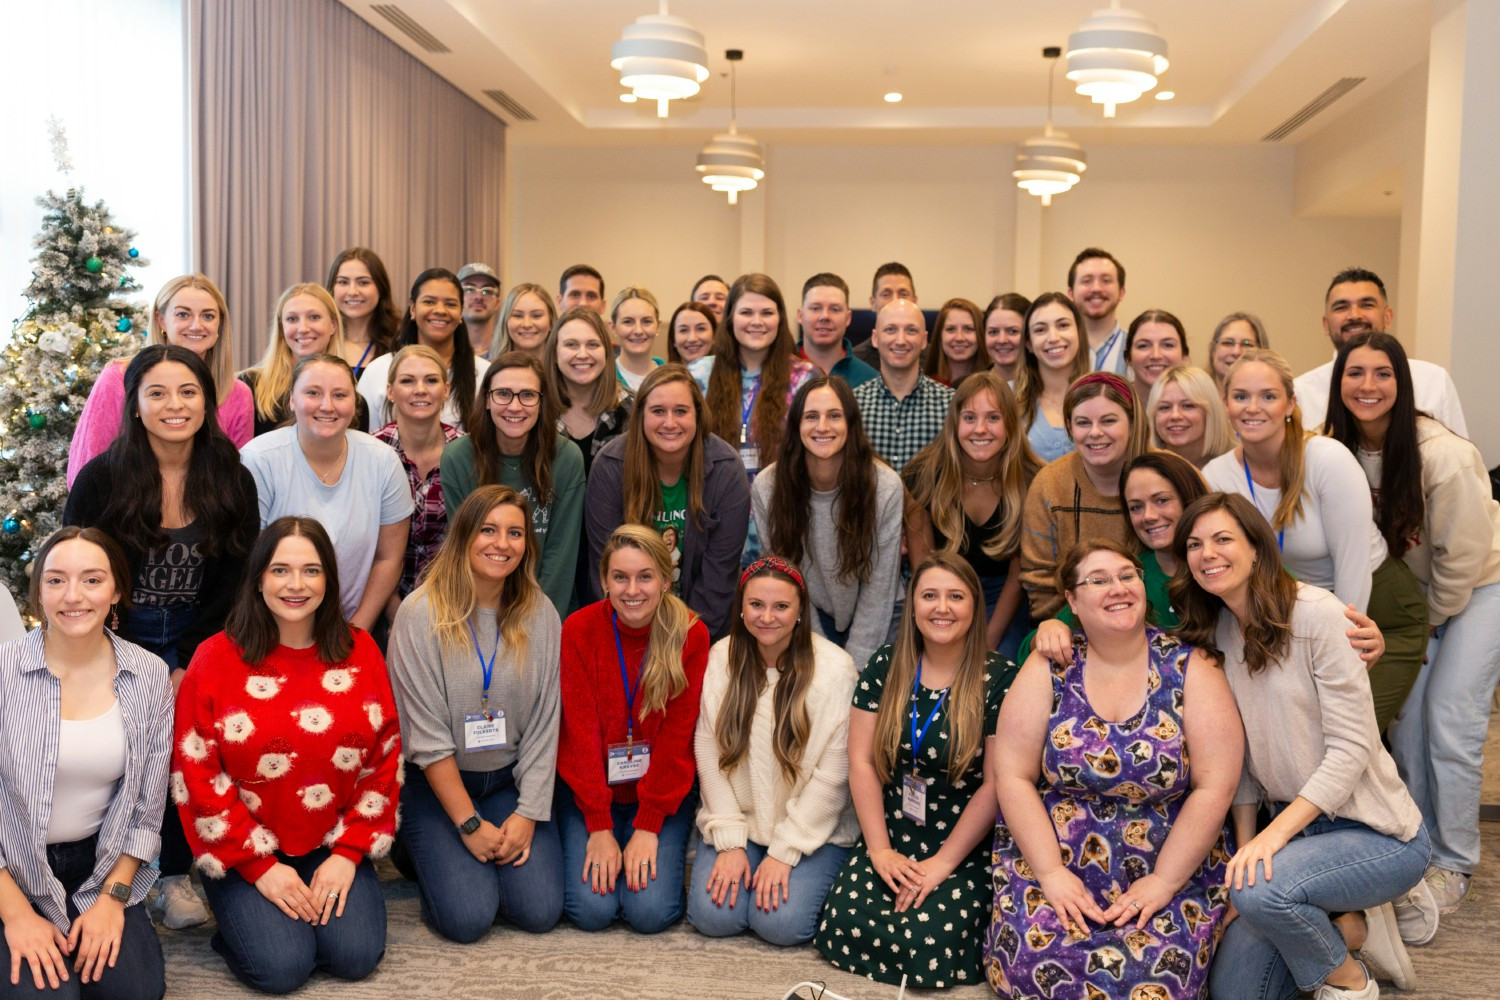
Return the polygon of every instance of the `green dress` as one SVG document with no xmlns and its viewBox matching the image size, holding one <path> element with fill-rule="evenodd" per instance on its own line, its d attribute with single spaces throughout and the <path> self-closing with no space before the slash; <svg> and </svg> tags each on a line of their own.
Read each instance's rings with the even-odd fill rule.
<svg viewBox="0 0 1500 1000">
<path fill-rule="evenodd" d="M 882 982 L 899 984 L 904 973 L 912 987 L 933 988 L 985 982 L 982 966 L 984 937 L 992 902 L 988 845 L 981 840 L 942 886 L 930 893 L 921 907 L 895 914 L 893 894 L 874 870 L 863 838 L 854 848 L 828 895 L 814 944 L 835 967 Z M 905 725 L 892 781 L 882 790 L 890 845 L 905 856 L 920 860 L 934 855 L 983 781 L 983 753 L 977 755 L 959 780 L 950 783 L 947 774 L 949 726 L 948 704 L 945 699 L 922 741 L 917 773 L 927 781 L 926 825 L 914 823 L 902 814 L 902 777 L 913 770 L 910 727 Z M 986 737 L 994 733 L 1001 702 L 1017 671 L 1015 665 L 992 651 L 986 661 L 984 720 Z M 887 644 L 873 655 L 856 685 L 852 707 L 871 712 L 878 711 L 893 651 Z M 943 692 L 922 687 L 916 696 L 922 723 L 941 697 Z M 890 696 L 908 700 L 910 691 L 891 691 Z"/>
</svg>

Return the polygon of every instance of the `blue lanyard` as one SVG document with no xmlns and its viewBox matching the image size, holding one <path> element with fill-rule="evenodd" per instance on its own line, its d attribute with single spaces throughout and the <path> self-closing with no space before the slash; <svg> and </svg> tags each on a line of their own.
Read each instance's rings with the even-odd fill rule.
<svg viewBox="0 0 1500 1000">
<path fill-rule="evenodd" d="M 938 700 L 929 713 L 925 722 L 919 729 L 917 723 L 918 714 L 917 699 L 920 688 L 920 679 L 923 661 L 919 658 L 913 684 L 910 719 L 911 725 L 911 740 L 913 759 L 913 774 L 916 770 L 921 746 L 927 732 L 943 704 L 951 688 L 944 689 Z"/>
<path fill-rule="evenodd" d="M 352 369 L 356 376 L 365 368 L 365 361 L 373 347 L 373 342 L 368 342 L 360 357 Z"/>
<path fill-rule="evenodd" d="M 493 670 L 498 654 L 498 649 L 500 638 L 500 631 L 497 623 L 494 647 L 487 662 L 483 655 L 472 622 L 467 623 L 482 670 L 483 687 L 482 694 L 482 710 L 488 711 L 488 694 L 491 684 Z"/>
<path fill-rule="evenodd" d="M 1243 456 L 1242 450 L 1242 462 L 1252 504 L 1256 504 L 1255 486 L 1248 465 L 1248 458 Z M 1279 552 L 1283 550 L 1284 534 L 1284 528 L 1278 531 L 1277 539 Z"/>
<path fill-rule="evenodd" d="M 629 680 L 620 632 L 618 626 L 618 614 L 612 611 L 611 618 L 625 697 L 627 704 L 627 745 L 633 745 L 633 723 L 634 719 L 633 704 L 640 687 L 632 688 Z"/>
<path fill-rule="evenodd" d="M 1105 360 L 1115 344 L 1121 332 L 1121 328 L 1117 324 L 1108 339 L 1095 354 L 1094 361 L 1094 366 L 1095 370 L 1101 370 Z"/>
<path fill-rule="evenodd" d="M 742 403 L 742 434 L 741 443 L 748 443 L 750 437 L 748 420 L 758 398 L 761 387 L 763 372 L 756 375 L 756 382 L 748 404 Z"/>
</svg>

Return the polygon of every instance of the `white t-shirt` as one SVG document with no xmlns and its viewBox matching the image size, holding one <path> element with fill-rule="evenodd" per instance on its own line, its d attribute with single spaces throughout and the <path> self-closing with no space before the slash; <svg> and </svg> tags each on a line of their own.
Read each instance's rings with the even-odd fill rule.
<svg viewBox="0 0 1500 1000">
<path fill-rule="evenodd" d="M 1457 435 L 1467 438 L 1467 429 L 1456 387 L 1445 368 L 1420 359 L 1409 359 L 1409 370 L 1413 381 L 1414 399 L 1417 409 L 1439 420 Z M 1294 390 L 1305 428 L 1319 433 L 1326 418 L 1334 360 L 1330 361 L 1294 379 Z"/>
<path fill-rule="evenodd" d="M 394 414 L 387 414 L 385 410 L 390 366 L 395 354 L 387 353 L 370 362 L 359 377 L 357 389 L 369 408 L 371 429 L 376 430 L 395 419 Z M 451 392 L 440 413 L 440 422 L 449 424 L 463 432 L 465 415 L 459 412 L 455 398 Z M 482 376 L 488 363 L 482 355 L 476 355 L 475 372 Z M 451 367 L 447 374 L 451 383 L 452 374 Z"/>
<path fill-rule="evenodd" d="M 348 456 L 339 480 L 330 486 L 320 481 L 303 454 L 295 427 L 282 427 L 255 438 L 241 450 L 241 460 L 256 480 L 262 528 L 283 515 L 313 516 L 325 527 L 333 543 L 338 566 L 341 600 L 346 619 L 358 609 L 373 561 L 380 527 L 408 519 L 415 509 L 407 477 L 395 450 L 365 433 L 347 430 Z"/>
<path fill-rule="evenodd" d="M 99 832 L 127 765 L 126 731 L 120 703 L 117 699 L 105 713 L 91 720 L 60 720 L 52 809 L 45 837 L 49 845 L 83 840 Z"/>
</svg>

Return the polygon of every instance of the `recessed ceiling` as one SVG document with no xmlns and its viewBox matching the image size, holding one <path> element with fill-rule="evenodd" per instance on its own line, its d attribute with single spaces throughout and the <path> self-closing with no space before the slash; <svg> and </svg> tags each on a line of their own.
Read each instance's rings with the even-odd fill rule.
<svg viewBox="0 0 1500 1000">
<path fill-rule="evenodd" d="M 673 0 L 669 10 L 704 33 L 712 74 L 698 97 L 672 103 L 668 119 L 657 119 L 653 102 L 621 104 L 618 74 L 609 67 L 610 46 L 636 17 L 657 12 L 657 0 L 436 0 L 340 1 L 510 126 L 509 141 L 517 145 L 694 145 L 728 124 L 727 47 L 745 50 L 738 81 L 739 124 L 765 143 L 872 144 L 1010 143 L 1040 130 L 1046 119 L 1047 66 L 1040 49 L 1059 44 L 1106 0 L 803 0 L 763 0 L 755 5 L 725 0 Z M 1098 106 L 1075 94 L 1057 66 L 1055 124 L 1090 144 L 1236 144 L 1257 142 L 1344 77 L 1365 80 L 1281 140 L 1298 143 L 1427 57 L 1431 4 L 1419 0 L 1124 0 L 1151 20 L 1168 42 L 1171 65 L 1159 84 L 1177 95 L 1170 103 L 1144 99 L 1119 107 L 1117 119 L 1105 121 Z M 893 90 L 904 96 L 898 105 L 882 99 Z"/>
</svg>

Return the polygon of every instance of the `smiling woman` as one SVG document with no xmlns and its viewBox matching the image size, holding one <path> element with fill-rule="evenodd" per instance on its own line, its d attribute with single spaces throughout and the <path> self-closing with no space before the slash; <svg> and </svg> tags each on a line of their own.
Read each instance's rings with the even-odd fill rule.
<svg viewBox="0 0 1500 1000">
<path fill-rule="evenodd" d="M 450 393 L 441 413 L 443 422 L 462 430 L 475 394 L 476 357 L 470 348 L 467 328 L 462 317 L 462 290 L 456 276 L 445 268 L 431 268 L 418 275 L 412 287 L 408 306 L 397 339 L 397 348 L 418 343 L 433 348 L 447 368 Z M 378 428 L 389 420 L 386 392 L 392 355 L 386 354 L 370 362 L 357 380 L 360 396 L 368 406 L 374 426 Z"/>
<path fill-rule="evenodd" d="M 241 372 L 239 376 L 252 390 L 255 402 L 254 430 L 257 437 L 286 424 L 290 418 L 289 397 L 293 370 L 303 358 L 326 353 L 342 357 L 345 347 L 342 335 L 342 319 L 332 298 L 320 285 L 305 283 L 290 286 L 279 299 L 266 352 L 259 365 Z M 368 428 L 372 411 L 361 401 L 351 419 L 352 425 L 362 432 Z"/>
</svg>

